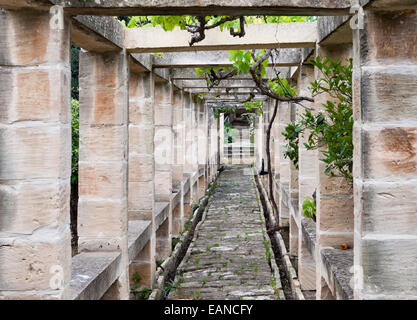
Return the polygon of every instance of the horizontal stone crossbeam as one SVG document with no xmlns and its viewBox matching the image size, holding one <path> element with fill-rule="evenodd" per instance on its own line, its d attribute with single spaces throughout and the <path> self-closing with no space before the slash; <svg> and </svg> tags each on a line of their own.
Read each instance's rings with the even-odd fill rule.
<svg viewBox="0 0 417 320">
<path fill-rule="evenodd" d="M 177 53 L 179 52 L 171 53 L 169 52 L 165 53 L 161 56 L 154 56 L 153 68 L 184 68 L 207 67 L 231 67 L 232 63 L 229 59 L 229 55 L 228 51 L 222 51 L 194 51 Z M 279 50 L 279 54 L 273 62 L 271 58 L 269 60 L 269 66 L 297 66 L 301 62 L 303 51 L 302 49 L 290 48 Z"/>
<path fill-rule="evenodd" d="M 313 48 L 317 40 L 317 22 L 300 22 L 298 23 L 264 24 L 255 24 L 247 25 L 245 29 L 246 33 L 244 38 L 233 37 L 227 32 L 222 32 L 217 28 L 206 31 L 206 38 L 202 41 L 190 47 L 189 43 L 191 36 L 189 32 L 177 28 L 170 32 L 165 32 L 161 27 L 149 28 L 137 28 L 125 30 L 125 46 L 128 51 L 132 53 L 149 52 L 173 52 L 196 51 L 219 50 L 248 49 L 285 48 Z"/>
</svg>

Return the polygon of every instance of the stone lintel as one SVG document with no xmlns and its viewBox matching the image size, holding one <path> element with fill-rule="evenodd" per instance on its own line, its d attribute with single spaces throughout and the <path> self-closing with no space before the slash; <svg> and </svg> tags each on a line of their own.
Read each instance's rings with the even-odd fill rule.
<svg viewBox="0 0 417 320">
<path fill-rule="evenodd" d="M 295 15 L 308 16 L 333 15 L 344 15 L 349 14 L 350 0 L 340 0 L 336 1 L 332 0 L 300 0 L 296 1 L 288 0 L 259 0 L 253 1 L 249 4 L 246 0 L 241 0 L 225 3 L 221 3 L 217 0 L 210 0 L 202 2 L 198 0 L 143 0 L 108 0 L 99 2 L 95 1 L 67 0 L 63 2 L 66 12 L 70 14 L 97 15 L 130 15 L 168 15 L 174 12 L 177 15 L 276 15 L 291 16 Z M 6 4 L 12 2 L 23 5 L 30 0 L 9 1 L 5 0 L 0 0 L 0 4 Z M 50 0 L 50 2 L 58 4 L 62 2 L 61 0 Z"/>
<path fill-rule="evenodd" d="M 243 38 L 233 37 L 227 32 L 223 32 L 216 28 L 206 31 L 206 39 L 191 46 L 189 44 L 191 37 L 188 31 L 177 28 L 170 32 L 164 31 L 161 27 L 149 28 L 141 28 L 125 29 L 125 46 L 128 51 L 132 53 L 155 52 L 173 52 L 196 51 L 223 50 L 247 49 L 288 48 L 314 48 L 317 41 L 317 22 L 300 22 L 296 23 L 268 24 L 251 24 L 246 26 L 246 34 Z"/>
<path fill-rule="evenodd" d="M 229 59 L 228 51 L 222 50 L 217 51 L 194 51 L 177 53 L 167 52 L 160 56 L 155 56 L 153 66 L 155 68 L 184 68 L 207 67 L 231 67 L 232 63 Z M 289 48 L 279 50 L 279 56 L 274 58 L 273 62 L 271 57 L 269 60 L 269 66 L 295 66 L 300 64 L 303 51 L 303 49 Z M 307 49 L 311 51 L 313 49 Z"/>
</svg>

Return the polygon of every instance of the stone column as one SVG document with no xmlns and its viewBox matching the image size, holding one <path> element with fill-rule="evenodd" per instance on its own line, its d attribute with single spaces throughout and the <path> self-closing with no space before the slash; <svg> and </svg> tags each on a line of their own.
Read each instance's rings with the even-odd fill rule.
<svg viewBox="0 0 417 320">
<path fill-rule="evenodd" d="M 416 33 L 417 17 L 415 11 L 403 12 L 375 12 L 366 11 L 364 30 L 354 30 L 354 115 L 355 119 L 354 144 L 355 234 L 354 244 L 355 284 L 354 295 L 356 299 L 417 299 L 417 268 L 416 264 L 417 250 L 417 217 L 416 213 L 417 183 L 416 149 L 417 145 L 417 58 Z"/>
<path fill-rule="evenodd" d="M 286 149 L 286 142 L 284 137 L 281 133 L 278 138 L 279 142 L 279 163 L 280 161 L 279 170 L 279 217 L 281 226 L 289 226 L 289 204 L 290 198 L 289 194 L 290 164 L 290 160 L 284 157 L 284 152 Z M 279 120 L 279 132 L 282 133 L 290 121 L 290 112 L 291 108 L 290 103 L 280 102 L 277 117 L 278 122 Z"/>
<path fill-rule="evenodd" d="M 173 188 L 179 192 L 181 192 L 181 199 L 177 206 L 173 207 L 173 224 L 172 231 L 173 235 L 178 235 L 183 230 L 184 220 L 184 210 L 183 203 L 184 195 L 182 191 L 183 189 L 184 157 L 185 148 L 184 143 L 185 142 L 184 135 L 184 92 L 180 90 L 176 90 L 174 93 L 173 115 L 174 143 L 174 152 L 173 175 Z"/>
<path fill-rule="evenodd" d="M 290 217 L 290 224 L 289 222 L 290 230 L 290 240 L 289 247 L 290 255 L 294 256 L 298 256 L 299 235 L 300 219 L 300 211 L 298 206 L 299 200 L 299 193 L 298 189 L 299 185 L 299 170 L 289 158 L 289 195 Z M 295 103 L 290 103 L 290 122 L 295 123 L 298 118 L 298 112 L 300 111 Z M 296 88 L 300 89 L 301 66 L 300 64 L 298 68 L 293 77 L 293 78 L 290 84 Z"/>
<path fill-rule="evenodd" d="M 165 82 L 155 82 L 154 112 L 155 122 L 155 202 L 160 203 L 169 204 L 169 213 L 167 219 L 159 227 L 156 233 L 157 240 L 156 245 L 156 251 L 157 259 L 164 259 L 169 256 L 171 249 L 172 223 L 172 172 L 173 154 L 172 150 L 173 144 L 173 87 L 171 83 Z"/>
<path fill-rule="evenodd" d="M 205 173 L 206 169 L 207 149 L 207 134 L 206 125 L 205 106 L 203 102 L 198 105 L 198 131 L 197 135 L 198 147 L 198 177 L 199 175 L 198 182 L 198 199 L 205 195 L 204 194 L 206 189 L 206 178 Z M 204 174 L 200 177 L 200 172 L 203 168 Z"/>
<path fill-rule="evenodd" d="M 71 116 L 70 93 L 71 76 L 69 57 L 70 35 L 70 24 L 62 15 L 53 16 L 48 13 L 35 11 L 12 11 L 0 10 L 0 190 L 0 299 L 67 299 L 68 285 L 71 274 L 70 196 L 71 154 Z M 62 23 L 62 29 L 51 28 L 50 21 L 57 17 Z"/>
<path fill-rule="evenodd" d="M 184 217 L 185 219 L 189 217 L 191 213 L 191 183 L 193 156 L 192 147 L 193 139 L 192 141 L 191 119 L 192 113 L 191 115 L 192 98 L 190 93 L 184 94 L 184 133 L 185 141 L 184 164 L 184 173 L 188 180 L 188 186 L 187 191 L 184 195 Z"/>
<path fill-rule="evenodd" d="M 130 74 L 129 90 L 129 147 L 128 204 L 129 226 L 136 221 L 150 221 L 152 228 L 152 235 L 145 247 L 133 260 L 130 265 L 130 280 L 136 272 L 140 275 L 141 279 L 140 283 L 150 288 L 152 287 L 155 271 L 155 184 L 154 177 L 155 173 L 154 162 L 154 122 L 153 99 L 153 75 L 149 72 L 144 72 L 139 74 L 133 73 Z"/>
<path fill-rule="evenodd" d="M 220 128 L 219 129 L 220 148 L 219 152 L 220 152 L 220 162 L 219 166 L 222 166 L 224 162 L 224 141 L 225 137 L 224 130 L 224 113 L 221 113 L 219 117 Z M 209 116 L 207 112 L 206 114 L 207 118 Z"/>
<path fill-rule="evenodd" d="M 317 157 L 317 150 L 307 150 L 304 145 L 308 140 L 309 132 L 305 131 L 303 135 L 299 137 L 299 176 L 298 180 L 299 184 L 299 201 L 298 205 L 299 209 L 299 219 L 298 223 L 299 227 L 298 241 L 298 276 L 303 290 L 316 290 L 316 267 L 313 255 L 309 251 L 306 244 L 303 239 L 301 223 L 304 219 L 308 219 L 303 216 L 302 206 L 304 201 L 307 197 L 312 197 L 317 185 L 315 166 L 314 164 Z M 301 96 L 311 97 L 312 94 L 309 88 L 314 80 L 314 66 L 305 64 L 301 66 L 301 69 L 298 89 Z M 305 105 L 314 111 L 315 103 L 302 103 Z M 298 113 L 304 113 L 304 109 L 298 107 Z"/>
<path fill-rule="evenodd" d="M 199 105 L 197 102 L 197 96 L 193 95 L 191 101 L 192 101 L 191 108 L 191 142 L 192 140 L 191 146 L 192 158 L 191 169 L 192 174 L 190 180 L 191 195 L 191 199 L 194 204 L 198 202 L 198 121 Z"/>
<path fill-rule="evenodd" d="M 316 178 L 318 182 L 316 197 L 317 216 L 316 219 L 316 255 L 315 259 L 317 263 L 316 268 L 316 295 L 317 299 L 333 299 L 323 277 L 325 273 L 321 260 L 321 249 L 327 247 L 335 248 L 339 249 L 342 244 L 347 244 L 351 249 L 353 246 L 353 192 L 351 183 L 335 171 L 333 176 L 325 175 L 326 164 L 320 160 L 323 156 L 321 152 L 322 148 L 318 150 L 315 164 Z M 346 63 L 345 60 L 351 57 L 351 44 L 341 45 L 321 46 L 316 50 L 318 55 L 322 57 L 330 56 L 333 59 L 340 59 Z M 319 111 L 324 109 L 323 104 L 332 99 L 329 95 L 324 93 L 315 97 L 315 108 Z M 316 69 L 315 74 L 316 80 L 324 76 Z"/>
<path fill-rule="evenodd" d="M 79 239 L 79 251 L 120 251 L 122 255 L 120 266 L 120 276 L 111 289 L 112 295 L 107 298 L 122 299 L 127 299 L 129 295 L 127 232 L 128 209 L 127 205 L 128 187 L 128 77 L 129 72 L 128 59 L 125 52 L 98 53 L 81 51 L 80 56 L 80 124 L 79 179 L 78 227 Z"/>
</svg>

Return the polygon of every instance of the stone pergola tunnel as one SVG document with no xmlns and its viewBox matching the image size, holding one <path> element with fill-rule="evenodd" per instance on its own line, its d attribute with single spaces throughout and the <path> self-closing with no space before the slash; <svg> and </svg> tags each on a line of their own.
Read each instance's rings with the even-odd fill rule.
<svg viewBox="0 0 417 320">
<path fill-rule="evenodd" d="M 215 1 L 159 1 L 0 0 L 0 299 L 46 299 L 95 300 L 148 298 L 189 299 L 417 299 L 417 172 L 416 168 L 417 92 L 417 3 L 407 0 L 314 1 L 310 0 L 236 1 L 226 4 Z M 298 169 L 285 155 L 286 141 L 281 132 L 305 110 L 298 104 L 281 101 L 272 129 L 270 145 L 272 164 L 264 169 L 272 173 L 273 190 L 271 195 L 268 175 L 258 175 L 266 155 L 266 135 L 276 101 L 258 92 L 250 74 L 240 74 L 222 82 L 208 94 L 206 81 L 195 74 L 195 67 L 230 67 L 227 50 L 279 48 L 280 58 L 268 63 L 265 77 L 275 77 L 277 70 L 296 88 L 300 96 L 312 97 L 311 84 L 321 76 L 309 59 L 320 56 L 353 60 L 353 183 L 341 175 L 327 175 L 319 150 L 308 150 L 300 140 Z M 247 36 L 238 39 L 214 29 L 207 32 L 206 39 L 190 48 L 187 31 L 166 32 L 158 28 L 125 29 L 114 15 L 168 15 L 172 14 L 318 16 L 317 22 L 247 25 Z M 70 220 L 71 176 L 71 43 L 79 47 L 79 131 L 77 249 L 72 254 Z M 263 114 L 250 122 L 239 100 L 250 94 L 263 103 Z M 365 23 L 358 29 L 351 29 L 351 6 L 362 5 Z M 302 207 L 304 199 L 315 194 L 316 220 L 305 218 Z M 321 93 L 305 105 L 314 112 L 320 112 L 330 96 Z M 215 116 L 219 106 L 233 110 Z M 168 280 L 175 280 L 170 292 L 165 291 Z M 271 197 L 277 202 L 278 212 L 271 207 Z M 268 229 L 279 222 L 281 231 Z"/>
</svg>

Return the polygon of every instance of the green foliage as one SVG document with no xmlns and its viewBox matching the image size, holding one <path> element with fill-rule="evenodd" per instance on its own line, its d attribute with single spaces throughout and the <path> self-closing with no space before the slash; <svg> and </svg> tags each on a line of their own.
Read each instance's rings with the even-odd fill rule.
<svg viewBox="0 0 417 320">
<path fill-rule="evenodd" d="M 334 60 L 328 57 L 324 58 L 319 57 L 311 60 L 312 64 L 319 69 L 323 77 L 311 83 L 312 87 L 310 89 L 314 96 L 324 93 L 328 94 L 332 99 L 323 104 L 324 112 L 320 112 L 315 115 L 310 110 L 306 110 L 300 117 L 300 120 L 295 123 L 289 124 L 282 133 L 288 142 L 286 156 L 290 158 L 296 166 L 298 163 L 298 149 L 299 135 L 308 131 L 309 135 L 307 141 L 304 145 L 308 150 L 312 150 L 322 147 L 326 148 L 320 152 L 324 156 L 321 160 L 327 164 L 325 173 L 330 175 L 334 174 L 334 170 L 341 174 L 350 181 L 352 181 L 353 159 L 353 140 L 352 136 L 353 124 L 352 97 L 352 72 L 353 62 L 350 58 L 347 65 L 343 65 L 340 59 Z"/>
<path fill-rule="evenodd" d="M 71 184 L 77 184 L 78 180 L 78 170 L 79 148 L 79 103 L 76 99 L 72 99 L 71 103 L 72 107 L 72 119 L 71 123 L 72 135 L 72 155 L 71 178 Z"/>
<path fill-rule="evenodd" d="M 295 167 L 298 169 L 298 165 L 299 151 L 298 147 L 299 143 L 299 135 L 301 131 L 302 133 L 302 128 L 299 124 L 295 123 L 290 123 L 285 129 L 282 133 L 282 134 L 286 139 L 288 142 L 286 146 L 287 148 L 284 152 L 284 156 L 292 161 Z"/>
<path fill-rule="evenodd" d="M 304 216 L 311 219 L 316 216 L 316 205 L 314 199 L 311 197 L 306 197 L 302 205 L 302 208 Z"/>
<path fill-rule="evenodd" d="M 80 50 L 79 46 L 71 45 L 71 97 L 74 99 L 79 100 L 79 54 Z"/>
</svg>

